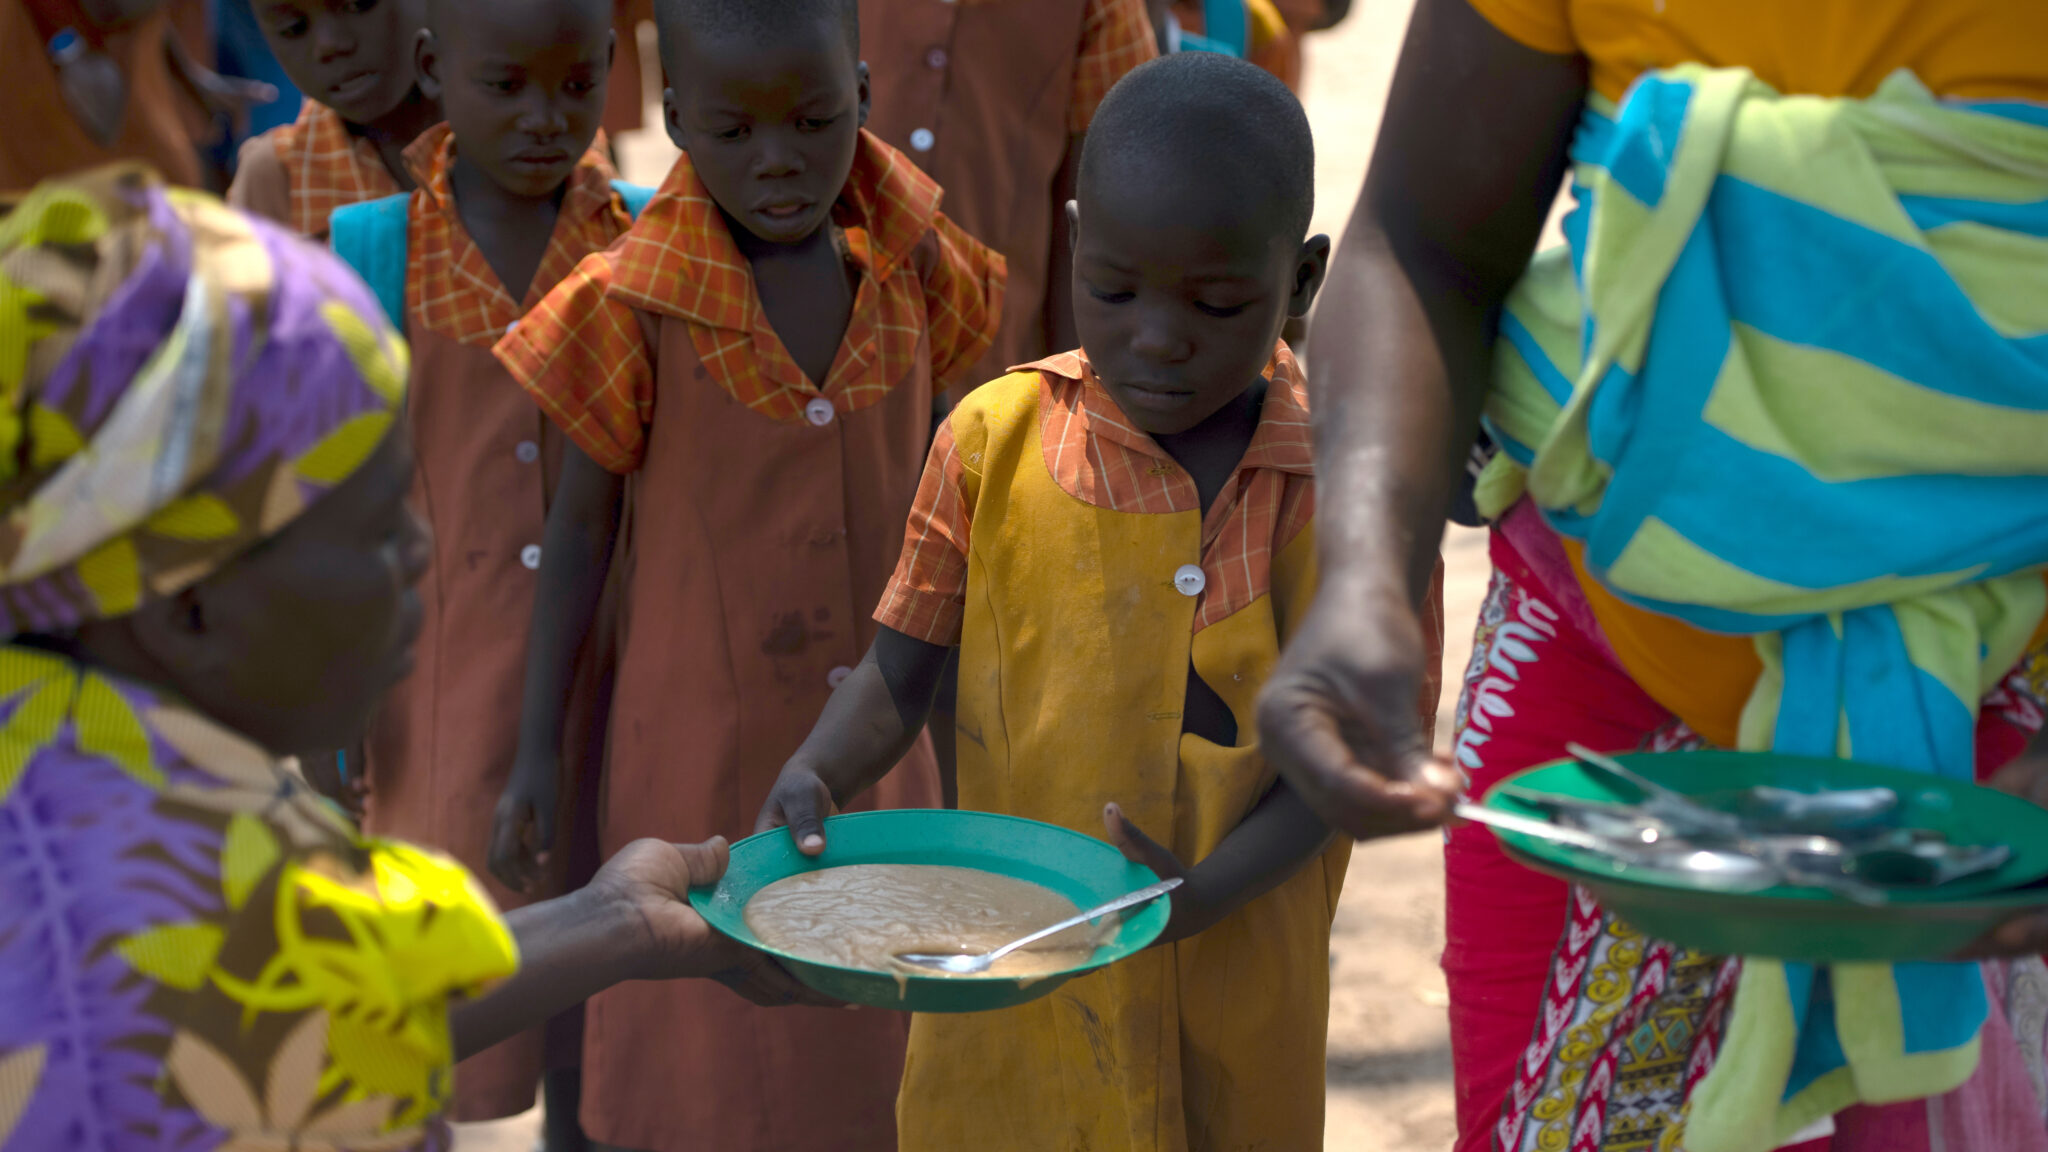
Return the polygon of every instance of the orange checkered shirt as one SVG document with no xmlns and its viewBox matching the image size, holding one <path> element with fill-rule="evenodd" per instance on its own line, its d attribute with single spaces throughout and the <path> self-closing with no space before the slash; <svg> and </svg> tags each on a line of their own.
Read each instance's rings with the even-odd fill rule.
<svg viewBox="0 0 2048 1152">
<path fill-rule="evenodd" d="M 1090 0 L 1084 18 L 1082 39 L 1076 65 L 1069 108 L 1069 130 L 1074 136 L 1085 133 L 1109 90 L 1130 71 L 1156 57 L 1158 48 L 1145 0 Z"/>
<path fill-rule="evenodd" d="M 409 212 L 408 321 L 459 343 L 491 347 L 587 255 L 607 248 L 630 228 L 632 219 L 610 185 L 616 174 L 606 155 L 601 131 L 569 178 L 550 243 L 523 301 L 515 300 L 462 225 L 449 180 L 456 144 L 452 130 L 444 124 L 425 132 L 407 150 L 404 157 L 417 184 Z"/>
<path fill-rule="evenodd" d="M 1259 423 L 1243 459 L 1218 494 L 1203 522 L 1201 565 L 1207 579 L 1194 620 L 1195 631 L 1228 618 L 1268 592 L 1272 557 L 1293 541 L 1314 516 L 1312 443 L 1304 377 L 1292 353 L 1281 343 L 1267 369 L 1269 384 Z M 1041 375 L 1040 428 L 1046 466 L 1063 491 L 1092 506 L 1120 512 L 1167 514 L 1199 510 L 1199 495 L 1193 478 L 1147 434 L 1132 426 L 1097 380 L 1084 353 L 1072 351 L 1025 367 Z M 911 513 L 899 565 L 874 617 L 880 624 L 929 643 L 950 646 L 958 643 L 966 595 L 972 514 L 964 496 L 963 470 L 950 421 L 939 429 Z"/>
<path fill-rule="evenodd" d="M 291 228 L 298 234 L 324 240 L 329 234 L 328 219 L 337 208 L 402 192 L 373 144 L 351 132 L 338 113 L 310 99 L 305 99 L 296 122 L 273 129 L 268 134 L 289 178 L 291 191 Z"/>
<path fill-rule="evenodd" d="M 833 366 L 821 387 L 806 378 L 766 319 L 751 270 L 685 155 L 627 236 L 611 249 L 587 258 L 496 347 L 500 358 L 574 443 L 609 471 L 631 473 L 641 462 L 656 392 L 656 365 L 637 311 L 685 320 L 702 365 L 737 401 L 770 420 L 800 423 L 806 402 L 822 394 L 844 415 L 879 402 L 906 376 L 927 339 L 934 390 L 960 383 L 991 344 L 1002 311 L 1004 260 L 939 214 L 940 189 L 904 157 L 863 130 L 853 169 L 833 212 L 847 259 L 861 274 L 853 311 Z"/>
</svg>

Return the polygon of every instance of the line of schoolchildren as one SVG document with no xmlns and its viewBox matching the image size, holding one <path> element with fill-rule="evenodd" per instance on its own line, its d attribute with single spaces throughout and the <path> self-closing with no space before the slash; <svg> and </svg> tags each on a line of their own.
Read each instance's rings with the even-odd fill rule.
<svg viewBox="0 0 2048 1152">
<path fill-rule="evenodd" d="M 1279 332 L 1314 301 L 1330 245 L 1308 234 L 1314 153 L 1300 105 L 1265 72 L 1219 55 L 1156 55 L 1144 0 L 657 0 L 666 128 L 684 155 L 656 190 L 619 183 L 599 130 L 616 43 L 611 0 L 279 0 L 261 6 L 274 51 L 308 99 L 300 118 L 245 148 L 234 200 L 333 244 L 363 272 L 412 342 L 416 501 L 436 536 L 416 673 L 387 701 L 363 751 L 370 831 L 437 845 L 491 876 L 502 904 L 560 891 L 583 865 L 642 835 L 687 842 L 785 824 L 814 853 L 830 810 L 957 803 L 1103 834 L 1135 859 L 1187 878 L 1160 946 L 1021 1009 L 961 1018 L 751 1005 L 706 982 L 624 984 L 592 1000 L 582 1017 L 502 1045 L 459 1069 L 458 1120 L 521 1112 L 548 1068 L 552 1143 L 572 1142 L 579 1062 L 582 1127 L 598 1146 L 645 1150 L 1319 1149 L 1329 930 L 1349 853 L 1259 758 L 1253 702 L 1315 587 L 1313 474 L 1303 376 Z M 957 751 L 941 770 L 924 729 L 955 658 Z M 965 395 L 933 433 L 934 400 Z"/>
</svg>

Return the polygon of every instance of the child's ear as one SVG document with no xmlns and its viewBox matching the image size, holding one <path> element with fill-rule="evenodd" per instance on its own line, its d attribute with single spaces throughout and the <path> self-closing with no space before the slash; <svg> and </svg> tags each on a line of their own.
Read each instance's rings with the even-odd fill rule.
<svg viewBox="0 0 2048 1152">
<path fill-rule="evenodd" d="M 1080 217 L 1077 200 L 1067 200 L 1064 210 L 1067 224 L 1067 235 L 1070 253 L 1077 247 L 1080 228 Z"/>
<path fill-rule="evenodd" d="M 680 123 L 680 113 L 676 95 L 672 86 L 663 89 L 662 97 L 663 119 L 665 128 L 672 143 L 680 150 L 686 153 L 689 151 Z"/>
<path fill-rule="evenodd" d="M 857 67 L 859 101 L 858 106 L 858 122 L 860 127 L 864 128 L 868 122 L 871 104 L 870 70 L 866 61 L 860 61 Z"/>
<path fill-rule="evenodd" d="M 422 95 L 430 100 L 438 102 L 442 98 L 443 89 L 438 73 L 439 66 L 438 45 L 433 32 L 429 29 L 421 29 L 416 36 L 414 58 L 417 84 Z"/>
<path fill-rule="evenodd" d="M 1327 274 L 1332 243 L 1328 235 L 1318 234 L 1308 238 L 1301 246 L 1294 275 L 1288 310 L 1290 317 L 1307 318 Z"/>
</svg>

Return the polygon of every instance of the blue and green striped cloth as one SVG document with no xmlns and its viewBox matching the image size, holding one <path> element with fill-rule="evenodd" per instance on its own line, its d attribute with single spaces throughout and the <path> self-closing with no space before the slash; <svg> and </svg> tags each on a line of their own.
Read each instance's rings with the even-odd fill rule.
<svg viewBox="0 0 2048 1152">
<path fill-rule="evenodd" d="M 2048 565 L 2048 107 L 2024 102 L 1944 102 L 1903 72 L 1863 100 L 1781 96 L 1745 70 L 1687 66 L 1645 75 L 1620 102 L 1589 109 L 1574 144 L 1576 208 L 1564 223 L 1569 247 L 1538 256 L 1504 312 L 1486 426 L 1503 450 L 1479 481 L 1480 510 L 1498 516 L 1526 492 L 1557 531 L 1584 543 L 1587 568 L 1622 599 L 1714 631 L 1753 636 L 1766 670 L 1742 715 L 1742 747 L 1861 759 L 1970 779 L 1977 701 L 2018 658 L 2048 606 L 2040 569 Z M 1955 1088 L 1974 1070 L 1988 1001 L 1974 965 L 1808 965 L 1748 961 L 1721 1058 L 1694 1098 L 1685 1142 L 1689 1152 L 1756 1152 L 1850 1104 L 1919 1098 Z"/>
</svg>

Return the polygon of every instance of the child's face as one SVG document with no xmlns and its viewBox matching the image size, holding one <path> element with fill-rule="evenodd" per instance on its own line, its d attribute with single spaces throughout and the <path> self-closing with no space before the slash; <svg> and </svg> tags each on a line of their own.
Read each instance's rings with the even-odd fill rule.
<svg viewBox="0 0 2048 1152">
<path fill-rule="evenodd" d="M 555 195 L 588 149 L 602 120 L 613 39 L 608 5 L 581 0 L 472 0 L 466 5 L 449 4 L 447 25 L 420 38 L 419 66 L 424 92 L 440 101 L 463 164 L 472 166 L 513 195 L 537 198 Z"/>
<path fill-rule="evenodd" d="M 369 124 L 397 108 L 414 88 L 413 44 L 423 21 L 420 0 L 257 0 L 256 10 L 267 41 L 292 83 L 308 98 L 328 106 L 351 124 Z"/>
<path fill-rule="evenodd" d="M 1069 206 L 1075 220 L 1074 309 L 1079 339 L 1105 389 L 1134 424 L 1150 435 L 1174 435 L 1195 428 L 1245 391 L 1263 373 L 1288 316 L 1306 316 L 1326 267 L 1329 243 L 1324 236 L 1300 244 L 1272 224 L 1273 213 L 1260 211 L 1255 196 L 1243 196 L 1210 182 L 1184 181 L 1160 195 L 1159 182 L 1111 177 L 1083 188 L 1078 206 Z"/>
<path fill-rule="evenodd" d="M 680 46 L 668 68 L 677 83 L 663 96 L 670 137 L 686 152 L 709 193 L 728 216 L 761 242 L 786 245 L 805 240 L 824 225 L 849 176 L 868 106 L 867 69 L 856 58 L 841 27 L 823 19 L 809 30 L 793 30 L 762 45 L 731 37 L 715 44 L 686 32 L 672 38 Z"/>
</svg>

